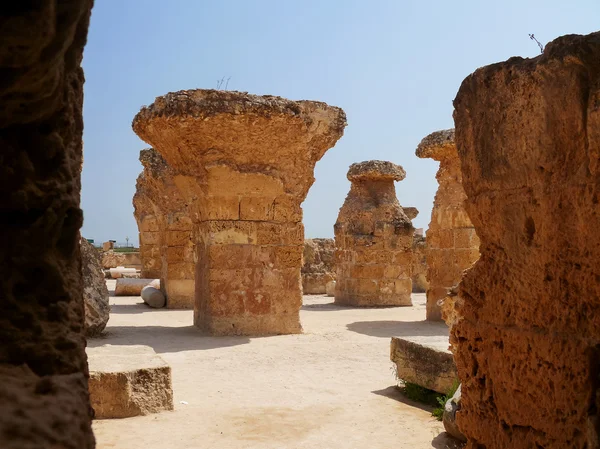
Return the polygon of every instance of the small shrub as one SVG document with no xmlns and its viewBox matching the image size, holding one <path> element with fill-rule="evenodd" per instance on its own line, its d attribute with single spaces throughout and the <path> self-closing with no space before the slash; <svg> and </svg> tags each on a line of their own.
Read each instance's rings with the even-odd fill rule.
<svg viewBox="0 0 600 449">
<path fill-rule="evenodd" d="M 449 392 L 444 395 L 410 382 L 404 382 L 404 386 L 399 388 L 404 395 L 410 400 L 434 407 L 432 414 L 438 421 L 442 420 L 444 410 L 446 402 L 454 395 L 460 384 L 459 380 L 455 380 Z"/>
<path fill-rule="evenodd" d="M 438 405 L 433 411 L 432 414 L 438 421 L 442 421 L 444 409 L 446 404 L 448 400 L 452 398 L 461 383 L 457 380 L 455 380 L 449 392 L 445 395 L 438 395 L 437 399 Z"/>
<path fill-rule="evenodd" d="M 401 389 L 402 393 L 409 399 L 413 401 L 432 406 L 438 405 L 438 396 L 442 396 L 436 392 L 410 382 L 404 382 L 404 386 Z"/>
</svg>

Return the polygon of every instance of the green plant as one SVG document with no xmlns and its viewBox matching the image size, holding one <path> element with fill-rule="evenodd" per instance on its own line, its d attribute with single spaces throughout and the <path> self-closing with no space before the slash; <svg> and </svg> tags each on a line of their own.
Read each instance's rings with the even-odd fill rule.
<svg viewBox="0 0 600 449">
<path fill-rule="evenodd" d="M 457 378 L 453 383 L 453 384 L 450 390 L 446 395 L 442 395 L 438 394 L 437 401 L 438 405 L 432 412 L 432 416 L 434 416 L 438 421 L 442 421 L 444 411 L 447 401 L 453 397 L 460 384 Z"/>
<path fill-rule="evenodd" d="M 402 393 L 409 399 L 413 401 L 428 405 L 434 406 L 438 404 L 438 396 L 442 396 L 440 394 L 434 391 L 428 389 L 419 385 L 409 382 L 404 382 L 404 386 L 401 389 Z"/>
</svg>

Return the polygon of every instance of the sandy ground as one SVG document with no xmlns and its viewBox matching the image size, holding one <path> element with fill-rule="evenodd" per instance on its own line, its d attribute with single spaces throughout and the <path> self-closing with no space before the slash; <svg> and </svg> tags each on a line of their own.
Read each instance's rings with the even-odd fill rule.
<svg viewBox="0 0 600 449">
<path fill-rule="evenodd" d="M 89 341 L 89 346 L 141 344 L 151 346 L 172 368 L 175 410 L 154 415 L 116 420 L 100 420 L 93 422 L 98 448 L 146 449 L 311 448 L 319 449 L 440 448 L 452 447 L 440 423 L 432 418 L 429 409 L 406 399 L 398 392 L 389 354 L 390 336 L 427 336 L 437 333 L 425 323 L 424 295 L 417 294 L 412 296 L 415 306 L 402 308 L 361 309 L 332 306 L 332 299 L 324 296 L 305 296 L 301 316 L 305 334 L 256 338 L 238 337 L 210 337 L 200 335 L 192 325 L 192 311 L 152 310 L 143 305 L 139 297 L 111 297 L 112 312 L 105 337 Z M 114 281 L 108 281 L 110 290 L 114 289 Z"/>
</svg>

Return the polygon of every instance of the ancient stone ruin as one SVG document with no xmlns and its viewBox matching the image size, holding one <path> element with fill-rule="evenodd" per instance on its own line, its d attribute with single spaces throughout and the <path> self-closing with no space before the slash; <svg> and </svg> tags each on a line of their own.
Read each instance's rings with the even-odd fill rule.
<svg viewBox="0 0 600 449">
<path fill-rule="evenodd" d="M 426 240 L 422 234 L 417 234 L 415 231 L 413 245 L 412 284 L 412 293 L 423 293 L 427 291 L 429 285 L 427 279 L 427 270 L 426 253 L 427 249 Z"/>
<path fill-rule="evenodd" d="M 350 165 L 347 177 L 351 182 L 351 189 L 339 213 L 337 221 L 334 227 L 336 247 L 336 281 L 335 304 L 361 306 L 390 306 L 411 305 L 413 251 L 412 250 L 414 229 L 406 211 L 413 217 L 419 212 L 410 207 L 405 211 L 400 205 L 395 192 L 394 181 L 400 181 L 405 178 L 405 172 L 402 167 L 386 161 L 366 161 Z"/>
<path fill-rule="evenodd" d="M 438 302 L 446 297 L 448 290 L 460 282 L 463 271 L 471 266 L 479 257 L 479 240 L 472 224 L 464 208 L 465 194 L 462 184 L 461 168 L 454 139 L 454 130 L 450 129 L 432 133 L 423 139 L 417 148 L 416 155 L 421 158 L 431 158 L 440 162 L 436 176 L 439 186 L 436 194 L 427 236 L 427 248 L 426 252 L 428 285 L 427 294 L 426 316 L 428 320 L 442 321 L 441 310 Z"/>
<path fill-rule="evenodd" d="M 465 207 L 481 241 L 481 257 L 465 275 L 459 286 L 457 306 L 461 317 L 451 330 L 454 355 L 462 385 L 461 409 L 455 417 L 459 428 L 468 437 L 468 448 L 598 448 L 599 435 L 600 283 L 600 206 L 600 32 L 586 36 L 572 35 L 559 38 L 545 46 L 543 55 L 530 59 L 515 58 L 479 69 L 464 80 L 454 102 L 457 145 L 466 197 Z"/>
<path fill-rule="evenodd" d="M 140 235 L 140 251 L 142 262 L 142 278 L 161 278 L 161 288 L 167 299 L 167 307 L 177 309 L 192 309 L 194 305 L 195 283 L 195 241 L 192 230 L 192 219 L 189 214 L 187 201 L 176 184 L 176 173 L 156 150 L 151 148 L 140 151 L 140 161 L 145 169 L 137 178 L 136 191 L 133 199 L 134 211 Z"/>
<path fill-rule="evenodd" d="M 85 315 L 85 335 L 88 337 L 94 337 L 100 334 L 104 329 L 109 319 L 110 310 L 109 301 L 109 294 L 101 264 L 100 254 L 96 248 L 84 238 L 80 238 L 80 245 L 82 272 L 84 309 Z"/>
<path fill-rule="evenodd" d="M 175 183 L 188 203 L 189 211 L 197 230 L 196 297 L 194 319 L 195 325 L 214 335 L 271 334 L 300 332 L 299 310 L 302 298 L 300 273 L 303 247 L 302 203 L 314 181 L 313 170 L 316 163 L 340 138 L 346 125 L 345 114 L 341 109 L 312 101 L 290 101 L 279 97 L 251 95 L 232 91 L 192 90 L 167 94 L 139 112 L 133 120 L 133 129 L 142 139 L 154 147 L 177 173 Z"/>
<path fill-rule="evenodd" d="M 105 345 L 87 349 L 90 372 L 89 386 L 90 400 L 95 413 L 95 419 L 124 418 L 149 414 L 167 410 L 173 410 L 173 392 L 170 366 L 148 346 L 135 345 L 121 346 Z"/>
<path fill-rule="evenodd" d="M 0 243 L 2 311 L 0 317 L 0 445 L 3 449 L 38 448 L 93 449 L 94 443 L 91 422 L 92 413 L 87 392 L 87 367 L 85 351 L 83 291 L 79 232 L 83 218 L 80 206 L 80 174 L 82 159 L 82 132 L 83 72 L 80 66 L 90 17 L 91 0 L 68 0 L 63 2 L 30 2 L 3 5 L 0 12 L 1 67 L 3 75 L 0 85 L 0 134 L 3 162 L 0 166 L 2 201 L 2 219 L 0 223 Z"/>
<path fill-rule="evenodd" d="M 306 239 L 304 243 L 302 274 L 302 278 L 303 294 L 326 294 L 326 284 L 335 280 L 334 256 L 335 248 L 335 243 L 334 239 L 320 238 L 314 239 Z"/>
</svg>

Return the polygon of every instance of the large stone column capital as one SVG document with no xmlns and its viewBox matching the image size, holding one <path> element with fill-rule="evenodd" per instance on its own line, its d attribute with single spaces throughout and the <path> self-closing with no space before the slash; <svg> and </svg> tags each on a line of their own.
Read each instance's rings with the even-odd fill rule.
<svg viewBox="0 0 600 449">
<path fill-rule="evenodd" d="M 275 96 L 259 96 L 241 92 L 196 89 L 171 93 L 157 98 L 153 104 L 142 108 L 133 121 L 133 129 L 143 140 L 156 148 L 179 173 L 199 178 L 200 183 L 206 182 L 210 184 L 211 172 L 227 175 L 227 170 L 242 173 L 262 173 L 280 180 L 285 193 L 305 196 L 314 179 L 312 174 L 315 164 L 340 138 L 346 125 L 346 116 L 342 109 L 315 101 L 293 101 Z"/>
<path fill-rule="evenodd" d="M 422 139 L 417 148 L 415 153 L 418 158 L 430 158 L 442 162 L 448 160 L 454 160 L 458 161 L 458 155 L 455 142 L 455 129 L 447 129 L 434 132 Z"/>
</svg>

